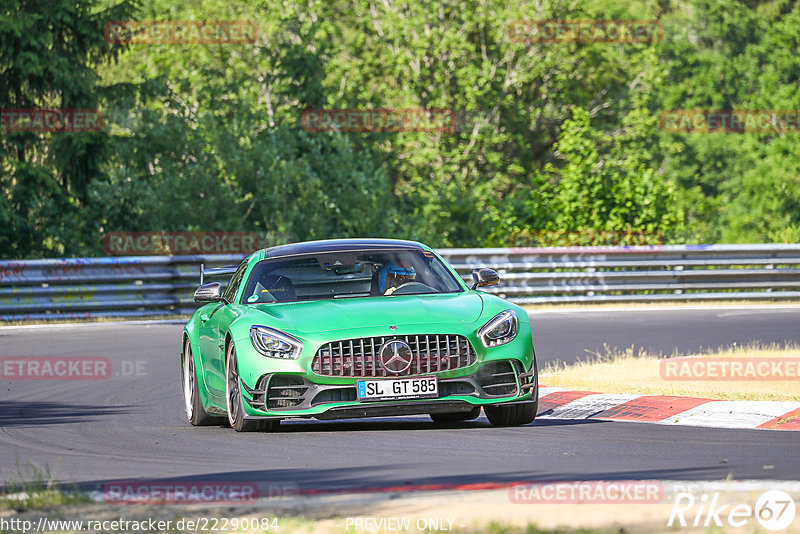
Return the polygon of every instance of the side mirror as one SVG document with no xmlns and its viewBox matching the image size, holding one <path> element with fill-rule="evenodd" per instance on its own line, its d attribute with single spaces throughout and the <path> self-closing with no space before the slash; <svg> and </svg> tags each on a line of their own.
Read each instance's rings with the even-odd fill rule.
<svg viewBox="0 0 800 534">
<path fill-rule="evenodd" d="M 500 278 L 496 271 L 486 268 L 475 268 L 472 272 L 472 276 L 474 285 L 470 288 L 474 290 L 478 287 L 496 285 L 500 282 Z"/>
<path fill-rule="evenodd" d="M 213 282 L 199 286 L 194 293 L 194 301 L 200 303 L 225 302 L 223 295 L 222 297 L 223 288 L 222 284 L 218 282 Z"/>
</svg>

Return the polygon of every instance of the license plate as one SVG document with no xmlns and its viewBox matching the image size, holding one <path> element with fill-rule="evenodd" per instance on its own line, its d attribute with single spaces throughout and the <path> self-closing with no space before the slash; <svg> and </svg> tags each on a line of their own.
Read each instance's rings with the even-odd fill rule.
<svg viewBox="0 0 800 534">
<path fill-rule="evenodd" d="M 357 397 L 359 401 L 396 400 L 409 399 L 430 398 L 438 396 L 438 386 L 436 377 L 417 377 L 413 378 L 372 380 L 357 380 Z"/>
</svg>

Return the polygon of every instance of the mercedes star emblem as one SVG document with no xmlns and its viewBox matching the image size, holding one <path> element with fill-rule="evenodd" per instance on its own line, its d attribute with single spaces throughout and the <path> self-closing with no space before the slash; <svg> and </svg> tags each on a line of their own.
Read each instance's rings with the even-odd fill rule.
<svg viewBox="0 0 800 534">
<path fill-rule="evenodd" d="M 387 342 L 382 346 L 379 352 L 379 357 L 381 364 L 389 373 L 398 374 L 405 372 L 411 367 L 413 360 L 413 354 L 409 345 L 403 341 L 395 339 Z"/>
</svg>

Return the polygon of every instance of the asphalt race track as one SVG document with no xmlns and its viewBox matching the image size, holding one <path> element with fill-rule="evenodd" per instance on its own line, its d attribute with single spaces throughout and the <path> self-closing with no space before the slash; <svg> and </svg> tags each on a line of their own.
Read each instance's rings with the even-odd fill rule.
<svg viewBox="0 0 800 534">
<path fill-rule="evenodd" d="M 311 490 L 375 488 L 412 484 L 463 484 L 545 480 L 642 479 L 711 480 L 727 478 L 800 480 L 800 435 L 796 432 L 730 430 L 618 422 L 539 420 L 525 428 L 493 429 L 484 418 L 456 427 L 437 427 L 426 417 L 328 422 L 310 420 L 284 421 L 277 433 L 239 434 L 221 427 L 193 428 L 184 419 L 179 374 L 180 324 L 100 324 L 62 327 L 0 328 L 0 358 L 26 356 L 101 356 L 112 360 L 112 376 L 102 381 L 1 381 L 0 400 L 0 482 L 33 478 L 32 461 L 45 468 L 54 481 L 96 489 L 111 481 L 246 481 Z M 606 344 L 622 347 L 634 345 L 667 353 L 752 341 L 771 342 L 799 341 L 800 307 L 767 308 L 647 309 L 604 311 L 532 311 L 534 337 L 540 363 L 556 359 L 571 361 Z"/>
<path fill-rule="evenodd" d="M 579 358 L 585 359 L 593 353 L 603 353 L 605 343 L 611 347 L 641 349 L 669 356 L 676 351 L 685 354 L 737 344 L 757 343 L 767 345 L 791 342 L 800 345 L 800 307 L 782 306 L 752 306 L 743 305 L 719 307 L 668 307 L 651 309 L 635 307 L 610 311 L 598 311 L 567 309 L 531 312 L 533 337 L 539 363 L 560 360 L 570 363 Z"/>
</svg>

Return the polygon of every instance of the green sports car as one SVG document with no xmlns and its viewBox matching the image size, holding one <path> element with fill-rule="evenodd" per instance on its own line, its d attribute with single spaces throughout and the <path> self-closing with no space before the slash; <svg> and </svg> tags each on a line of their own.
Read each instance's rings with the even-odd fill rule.
<svg viewBox="0 0 800 534">
<path fill-rule="evenodd" d="M 469 288 L 453 268 L 433 250 L 417 242 L 381 239 L 339 239 L 276 246 L 250 254 L 238 267 L 210 269 L 208 275 L 233 274 L 226 287 L 216 281 L 199 286 L 193 298 L 201 304 L 183 329 L 182 382 L 187 416 L 192 425 L 223 424 L 225 418 L 236 431 L 276 430 L 281 419 L 294 417 L 332 419 L 428 414 L 438 423 L 473 420 L 479 416 L 482 407 L 492 425 L 508 426 L 532 423 L 537 413 L 538 377 L 528 315 L 522 308 L 477 288 L 499 283 L 497 272 L 482 267 L 472 271 L 473 285 Z"/>
</svg>

